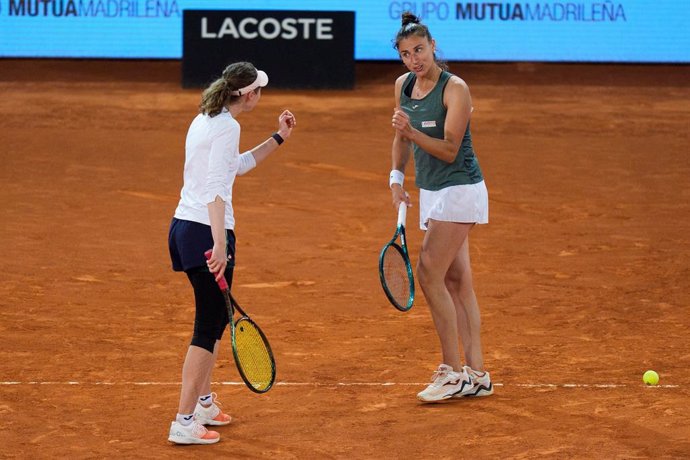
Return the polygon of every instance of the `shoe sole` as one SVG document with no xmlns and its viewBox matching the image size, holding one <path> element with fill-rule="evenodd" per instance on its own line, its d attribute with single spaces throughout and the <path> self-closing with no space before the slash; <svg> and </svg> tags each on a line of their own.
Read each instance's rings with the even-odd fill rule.
<svg viewBox="0 0 690 460">
<path fill-rule="evenodd" d="M 426 399 L 418 394 L 417 399 L 423 402 L 428 403 L 441 402 L 450 399 L 458 398 L 466 395 L 470 391 L 475 388 L 471 386 L 471 388 L 463 393 L 463 389 L 454 394 L 449 394 L 442 396 L 437 399 Z"/>
<path fill-rule="evenodd" d="M 454 396 L 450 395 L 449 396 L 445 396 L 440 398 L 441 399 L 424 399 L 421 397 L 417 396 L 418 400 L 424 403 L 436 403 L 448 400 L 454 398 L 452 397 Z"/>
<path fill-rule="evenodd" d="M 192 438 L 184 437 L 174 437 L 172 436 L 168 438 L 168 441 L 177 444 L 185 445 L 198 444 L 210 444 L 217 443 L 221 438 L 209 439 Z"/>
<path fill-rule="evenodd" d="M 468 396 L 469 395 L 455 394 L 451 395 L 445 396 L 439 399 L 426 399 L 420 398 L 419 396 L 416 398 L 420 401 L 424 403 L 441 403 L 446 401 L 458 399 L 463 398 Z"/>
<path fill-rule="evenodd" d="M 464 397 L 471 398 L 484 397 L 489 396 L 493 394 L 493 386 L 491 383 L 488 388 L 486 386 L 480 385 L 474 392 L 460 395 L 454 395 L 453 398 L 466 398 Z"/>
</svg>

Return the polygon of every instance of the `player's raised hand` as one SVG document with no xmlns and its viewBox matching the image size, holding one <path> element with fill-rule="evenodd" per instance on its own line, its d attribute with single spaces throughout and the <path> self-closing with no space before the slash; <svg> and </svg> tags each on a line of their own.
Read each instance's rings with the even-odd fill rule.
<svg viewBox="0 0 690 460">
<path fill-rule="evenodd" d="M 279 123 L 279 127 L 278 132 L 283 139 L 287 139 L 290 135 L 292 131 L 296 124 L 296 119 L 294 115 L 288 110 L 284 110 L 280 115 L 278 119 Z"/>
</svg>

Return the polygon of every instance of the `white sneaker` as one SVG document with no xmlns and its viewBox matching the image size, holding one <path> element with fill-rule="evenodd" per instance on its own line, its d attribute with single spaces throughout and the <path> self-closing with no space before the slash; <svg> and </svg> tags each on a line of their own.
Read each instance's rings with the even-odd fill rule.
<svg viewBox="0 0 690 460">
<path fill-rule="evenodd" d="M 417 397 L 420 401 L 427 402 L 435 402 L 451 398 L 456 395 L 462 395 L 469 391 L 473 388 L 471 380 L 464 367 L 461 372 L 455 372 L 452 367 L 445 364 L 441 364 L 432 377 L 432 383 L 424 390 L 418 393 Z"/>
<path fill-rule="evenodd" d="M 473 397 L 477 397 L 488 396 L 493 394 L 493 386 L 491 381 L 489 372 L 481 372 L 473 370 L 469 366 L 465 366 L 466 370 L 473 382 L 473 387 L 472 391 L 468 392 L 465 396 Z"/>
<path fill-rule="evenodd" d="M 218 442 L 220 438 L 220 436 L 218 432 L 208 430 L 201 424 L 195 420 L 189 425 L 185 426 L 175 420 L 171 424 L 168 441 L 178 444 L 210 444 Z"/>
<path fill-rule="evenodd" d="M 468 366 L 464 366 L 465 372 L 469 375 L 473 385 L 471 390 L 464 394 L 455 396 L 456 397 L 460 397 L 464 396 L 469 397 L 479 397 L 488 396 L 493 394 L 493 386 L 491 381 L 489 372 L 483 372 L 477 371 Z"/>
<path fill-rule="evenodd" d="M 210 406 L 206 407 L 199 402 L 198 401 L 194 413 L 194 418 L 203 425 L 209 425 L 220 426 L 229 424 L 233 418 L 230 415 L 223 413 L 218 406 L 222 404 L 216 399 L 216 393 L 212 393 L 212 402 Z"/>
</svg>

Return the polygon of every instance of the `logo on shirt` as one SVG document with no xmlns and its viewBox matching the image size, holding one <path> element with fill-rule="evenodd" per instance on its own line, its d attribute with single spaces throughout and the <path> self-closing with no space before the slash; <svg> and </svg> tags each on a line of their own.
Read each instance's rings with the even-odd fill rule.
<svg viewBox="0 0 690 460">
<path fill-rule="evenodd" d="M 436 121 L 434 120 L 430 120 L 432 121 L 422 121 L 421 125 L 423 128 L 427 128 L 436 127 Z"/>
</svg>

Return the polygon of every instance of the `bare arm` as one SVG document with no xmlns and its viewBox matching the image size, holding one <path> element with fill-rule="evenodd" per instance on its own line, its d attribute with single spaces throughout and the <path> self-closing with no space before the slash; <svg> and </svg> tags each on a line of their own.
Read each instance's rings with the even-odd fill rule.
<svg viewBox="0 0 690 460">
<path fill-rule="evenodd" d="M 400 131 L 396 129 L 392 145 L 392 170 L 397 170 L 404 174 L 406 166 L 409 160 L 412 145 L 409 139 L 402 135 Z M 397 210 L 400 202 L 405 201 L 410 206 L 409 196 L 405 191 L 402 185 L 392 183 L 391 187 L 393 206 Z M 398 105 L 399 103 L 402 85 L 407 75 L 406 73 L 397 79 L 395 85 L 395 107 L 394 112 L 399 109 Z M 392 124 L 395 128 L 395 123 Z"/>
<path fill-rule="evenodd" d="M 393 125 L 397 132 L 417 145 L 431 155 L 450 164 L 455 160 L 470 118 L 472 105 L 469 89 L 464 81 L 454 75 L 448 83 L 444 92 L 444 104 L 447 108 L 443 139 L 433 138 L 412 127 L 408 115 L 400 109 L 395 110 L 393 118 Z"/>
<path fill-rule="evenodd" d="M 224 225 L 225 223 L 225 203 L 220 196 L 216 196 L 214 201 L 207 204 L 212 235 L 214 243 L 212 252 L 212 256 L 208 259 L 207 264 L 209 269 L 212 273 L 216 273 L 216 278 L 217 282 L 223 276 L 227 265 L 226 246 L 226 237 Z"/>
</svg>

